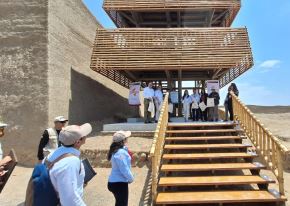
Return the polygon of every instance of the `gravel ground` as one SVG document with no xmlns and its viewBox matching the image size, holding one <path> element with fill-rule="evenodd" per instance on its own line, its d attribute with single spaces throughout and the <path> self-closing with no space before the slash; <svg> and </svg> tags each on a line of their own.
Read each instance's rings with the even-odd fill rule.
<svg viewBox="0 0 290 206">
<path fill-rule="evenodd" d="M 25 198 L 25 193 L 27 184 L 32 172 L 32 168 L 16 167 L 10 179 L 5 188 L 0 195 L 0 206 L 22 206 Z M 114 198 L 112 194 L 107 190 L 107 180 L 111 169 L 103 168 L 95 168 L 95 171 L 98 173 L 85 188 L 84 197 L 87 206 L 114 206 Z M 146 196 L 146 183 L 148 171 L 149 170 L 145 167 L 141 168 L 133 168 L 133 172 L 135 177 L 135 182 L 129 185 L 130 190 L 129 197 L 129 205 L 131 206 L 146 205 L 146 197 L 144 201 L 144 197 Z"/>
</svg>

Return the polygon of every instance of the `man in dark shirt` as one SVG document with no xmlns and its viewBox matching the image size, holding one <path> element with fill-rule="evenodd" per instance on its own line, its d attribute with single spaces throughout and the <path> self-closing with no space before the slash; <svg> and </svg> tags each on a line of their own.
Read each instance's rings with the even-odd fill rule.
<svg viewBox="0 0 290 206">
<path fill-rule="evenodd" d="M 58 137 L 61 130 L 64 127 L 68 120 L 66 118 L 62 116 L 59 116 L 54 119 L 54 128 L 49 128 L 44 131 L 41 139 L 40 140 L 39 146 L 38 148 L 38 152 L 37 156 L 39 161 L 41 161 L 43 160 L 45 155 L 52 152 L 60 146 L 61 146 L 61 142 L 60 142 Z"/>
<path fill-rule="evenodd" d="M 220 99 L 219 93 L 214 90 L 216 89 L 212 88 L 212 91 L 210 95 L 209 94 L 209 98 L 214 98 L 214 105 L 216 105 L 212 108 L 210 108 L 210 118 L 211 116 L 210 120 L 213 121 L 218 121 L 219 119 L 218 111 L 218 107 Z"/>
</svg>

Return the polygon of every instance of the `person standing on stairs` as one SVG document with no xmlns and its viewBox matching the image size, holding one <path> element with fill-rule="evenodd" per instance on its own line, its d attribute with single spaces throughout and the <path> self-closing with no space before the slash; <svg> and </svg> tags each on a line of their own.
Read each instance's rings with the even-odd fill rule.
<svg viewBox="0 0 290 206">
<path fill-rule="evenodd" d="M 225 113 L 225 117 L 224 121 L 228 121 L 229 106 L 229 101 L 231 101 L 231 96 L 230 92 L 232 91 L 232 86 L 229 86 L 228 88 L 228 92 L 225 99 L 224 103 Z"/>
<path fill-rule="evenodd" d="M 155 118 L 155 122 L 157 123 L 159 119 L 161 109 L 163 101 L 163 96 L 161 85 L 158 85 L 155 91 L 154 92 L 154 100 L 156 109 Z"/>
<path fill-rule="evenodd" d="M 232 100 L 232 96 L 233 95 L 229 94 L 228 101 L 228 109 L 230 116 L 230 120 L 233 121 L 234 119 L 233 109 Z M 239 91 L 235 83 L 233 83 L 231 84 L 229 89 L 238 97 L 239 93 Z"/>
<path fill-rule="evenodd" d="M 59 140 L 59 134 L 62 128 L 64 127 L 68 120 L 63 116 L 59 116 L 54 118 L 54 126 L 53 128 L 49 128 L 44 131 L 38 147 L 38 152 L 37 156 L 39 161 L 41 162 L 44 158 L 46 156 L 50 153 L 54 152 L 57 148 L 61 146 L 61 144 Z"/>
<path fill-rule="evenodd" d="M 200 99 L 200 95 L 198 91 L 194 88 L 193 90 L 193 94 L 191 95 L 192 101 L 192 113 L 193 121 L 199 121 L 200 117 L 199 107 Z"/>
<path fill-rule="evenodd" d="M 214 107 L 210 107 L 209 109 L 209 113 L 211 113 L 208 115 L 212 118 L 209 119 L 212 121 L 218 121 L 219 119 L 218 111 L 218 107 L 220 99 L 219 93 L 215 91 L 215 89 L 214 88 L 210 89 L 212 90 L 211 95 L 210 93 L 209 98 L 214 98 Z"/>
<path fill-rule="evenodd" d="M 204 107 L 206 108 L 200 108 L 200 117 L 203 122 L 208 121 L 208 108 Z M 207 105 L 207 101 L 208 95 L 205 91 L 204 88 L 201 92 L 200 100 L 200 104 L 204 103 L 202 104 Z"/>
<path fill-rule="evenodd" d="M 132 183 L 135 180 L 131 171 L 131 158 L 129 154 L 128 149 L 126 145 L 128 141 L 127 140 L 131 135 L 131 131 L 117 131 L 113 136 L 112 143 L 109 150 L 107 158 L 112 164 L 112 169 L 108 181 L 108 190 L 114 194 L 115 200 L 115 206 L 128 206 L 128 202 L 129 192 L 128 184 Z"/>
<path fill-rule="evenodd" d="M 153 123 L 149 120 L 151 119 L 151 114 L 148 110 L 150 102 L 155 103 L 153 102 L 154 94 L 153 86 L 152 82 L 149 82 L 147 87 L 144 88 L 143 96 L 144 98 L 144 122 L 145 124 L 149 123 Z"/>
<path fill-rule="evenodd" d="M 188 90 L 185 90 L 183 97 L 182 96 L 183 110 L 185 122 L 187 122 L 189 118 L 190 114 L 190 104 L 192 103 L 192 99 L 191 96 L 189 96 Z"/>
</svg>

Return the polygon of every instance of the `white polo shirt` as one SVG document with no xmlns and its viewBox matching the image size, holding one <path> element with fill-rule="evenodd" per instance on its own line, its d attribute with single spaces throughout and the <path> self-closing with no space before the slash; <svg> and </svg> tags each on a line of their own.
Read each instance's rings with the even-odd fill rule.
<svg viewBox="0 0 290 206">
<path fill-rule="evenodd" d="M 72 147 L 65 147 L 61 146 L 54 152 L 48 156 L 48 161 L 52 162 L 53 161 L 62 155 L 68 153 L 75 155 L 76 156 L 67 157 L 57 162 L 50 171 L 50 175 L 51 181 L 53 185 L 59 196 L 60 200 L 61 206 L 86 206 L 82 198 L 83 194 L 83 188 L 85 173 L 84 167 L 79 158 L 80 154 L 80 151 Z"/>
</svg>

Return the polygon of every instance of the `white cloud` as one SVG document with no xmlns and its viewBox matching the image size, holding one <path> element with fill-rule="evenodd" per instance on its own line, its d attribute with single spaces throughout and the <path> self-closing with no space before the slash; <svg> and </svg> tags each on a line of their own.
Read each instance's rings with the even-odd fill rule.
<svg viewBox="0 0 290 206">
<path fill-rule="evenodd" d="M 259 64 L 259 67 L 267 70 L 275 68 L 278 66 L 280 66 L 278 65 L 282 62 L 279 60 L 267 60 Z"/>
</svg>

